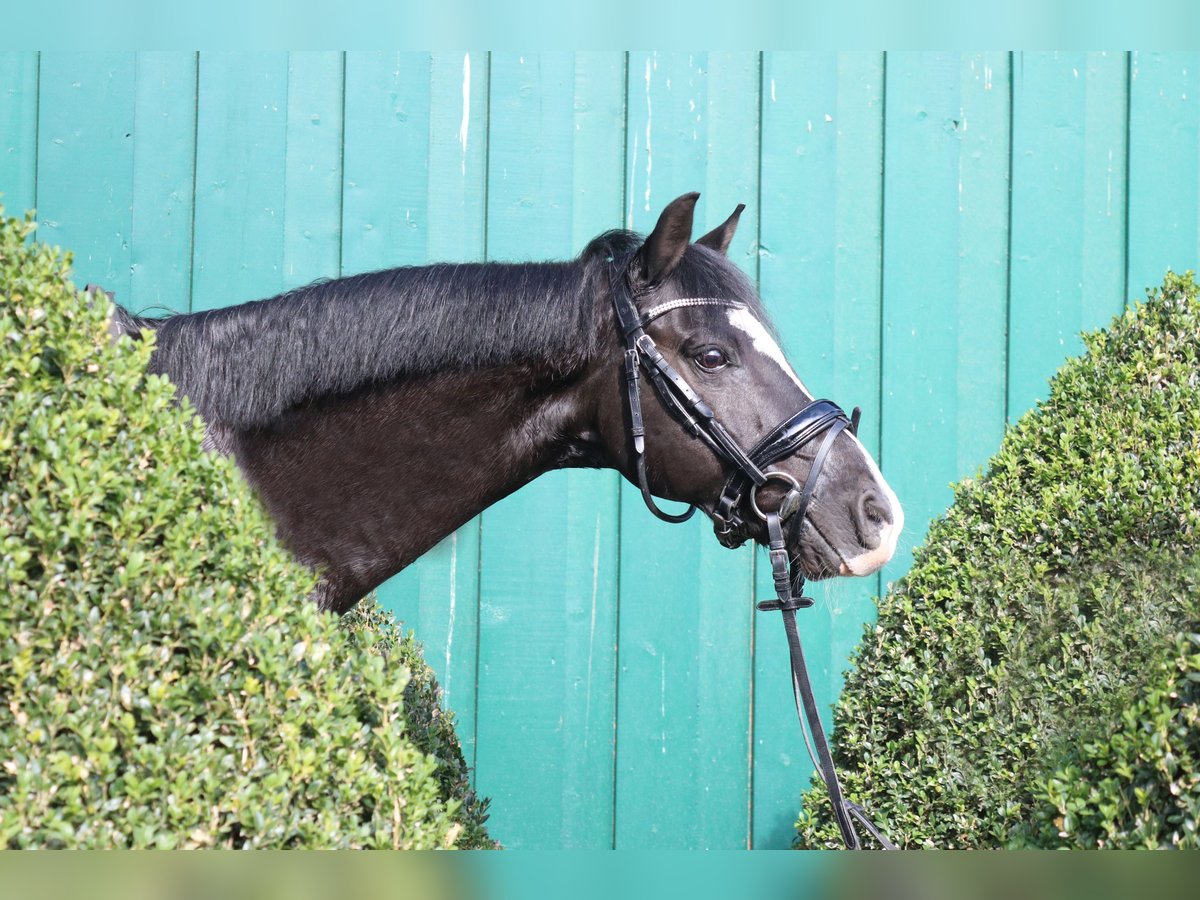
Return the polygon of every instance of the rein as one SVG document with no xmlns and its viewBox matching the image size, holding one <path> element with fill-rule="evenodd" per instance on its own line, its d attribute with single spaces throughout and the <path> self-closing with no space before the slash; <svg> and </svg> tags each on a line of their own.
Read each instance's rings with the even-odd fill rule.
<svg viewBox="0 0 1200 900">
<path fill-rule="evenodd" d="M 640 379 L 644 372 L 667 412 L 732 468 L 713 516 L 717 537 L 725 547 L 737 547 L 749 539 L 744 509 L 766 523 L 776 598 L 757 603 L 758 611 L 781 611 L 788 643 L 794 700 L 807 750 L 829 793 L 836 821 L 846 847 L 861 850 L 862 844 L 854 824 L 858 822 L 884 849 L 897 849 L 857 804 L 844 798 L 807 670 L 795 613 L 813 605 L 813 599 L 803 596 L 805 580 L 798 564 L 790 564 L 783 530 L 790 520 L 798 533 L 804 522 L 820 474 L 837 435 L 847 428 L 856 435 L 860 416 L 857 406 L 850 418 L 831 400 L 814 400 L 764 435 L 747 453 L 716 418 L 712 409 L 663 356 L 644 328 L 658 317 L 678 309 L 705 306 L 744 308 L 744 303 L 718 298 L 684 298 L 657 304 L 641 314 L 635 299 L 646 294 L 629 291 L 626 279 L 614 273 L 611 294 L 624 348 L 625 398 L 629 416 L 638 484 L 645 504 L 656 517 L 675 524 L 689 520 L 696 510 L 695 504 L 679 515 L 665 512 L 657 506 L 648 486 L 645 459 L 645 430 L 641 408 Z M 788 473 L 768 468 L 823 435 L 803 487 Z M 776 510 L 765 512 L 758 506 L 757 491 L 773 479 L 791 485 Z"/>
</svg>

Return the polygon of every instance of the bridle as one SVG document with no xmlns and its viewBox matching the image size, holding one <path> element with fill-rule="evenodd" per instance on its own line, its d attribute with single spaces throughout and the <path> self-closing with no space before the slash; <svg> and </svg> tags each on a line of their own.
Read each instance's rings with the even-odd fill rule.
<svg viewBox="0 0 1200 900">
<path fill-rule="evenodd" d="M 639 312 L 636 300 L 653 292 L 653 287 L 635 292 L 630 286 L 627 267 L 614 267 L 610 293 L 624 348 L 625 404 L 629 419 L 637 480 L 645 504 L 656 517 L 675 524 L 689 520 L 696 510 L 695 504 L 679 515 L 665 512 L 657 506 L 648 486 L 645 458 L 645 433 L 640 394 L 641 374 L 645 373 L 665 410 L 731 469 L 712 515 L 718 540 L 726 547 L 737 547 L 749 540 L 749 514 L 766 523 L 776 599 L 757 602 L 757 610 L 781 612 L 789 645 L 794 699 L 808 753 L 828 790 L 836 820 L 847 848 L 862 848 L 854 823 L 859 822 L 885 850 L 897 848 L 870 820 L 861 806 L 843 797 L 805 663 L 795 612 L 814 603 L 803 595 L 805 579 L 798 565 L 790 565 L 784 534 L 785 523 L 792 521 L 798 534 L 814 496 L 815 487 L 836 437 L 845 429 L 856 435 L 861 413 L 857 406 L 850 417 L 832 400 L 813 400 L 767 433 L 747 452 L 716 418 L 713 410 L 661 353 L 644 328 L 659 317 L 678 309 L 711 306 L 744 309 L 744 303 L 724 298 L 700 297 L 669 300 Z M 788 474 L 768 467 L 790 456 L 820 436 L 821 440 L 803 487 Z M 775 510 L 763 511 L 758 502 L 758 490 L 774 479 L 790 487 Z M 813 739 L 804 730 L 805 718 Z"/>
</svg>

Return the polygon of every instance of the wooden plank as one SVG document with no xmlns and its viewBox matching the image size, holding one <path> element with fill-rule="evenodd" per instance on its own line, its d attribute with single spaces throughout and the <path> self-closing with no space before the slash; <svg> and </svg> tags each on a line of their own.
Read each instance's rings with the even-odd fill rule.
<svg viewBox="0 0 1200 900">
<path fill-rule="evenodd" d="M 283 290 L 283 239 L 286 165 L 288 57 L 286 53 L 218 53 L 200 53 L 192 303 L 193 311 L 222 307 L 273 295 Z"/>
<path fill-rule="evenodd" d="M 83 53 L 47 52 L 42 55 L 40 71 L 37 182 L 39 239 L 72 250 L 76 283 L 96 282 L 121 297 L 129 297 L 133 191 L 134 55 L 130 53 Z"/>
<path fill-rule="evenodd" d="M 343 54 L 336 52 L 293 52 L 289 54 L 287 93 L 285 195 L 283 238 L 283 287 L 291 288 L 307 284 L 319 278 L 334 278 L 340 274 L 341 240 Z"/>
<path fill-rule="evenodd" d="M 478 261 L 484 256 L 485 226 L 487 103 L 487 53 L 448 52 L 432 54 L 348 54 L 346 60 L 342 270 L 346 274 L 402 264 L 416 264 L 440 260 Z M 446 707 L 455 714 L 458 734 L 467 761 L 474 766 L 479 554 L 479 525 L 477 519 L 464 526 L 377 590 L 381 604 L 409 626 L 424 644 L 426 658 L 438 677 Z"/>
<path fill-rule="evenodd" d="M 456 730 L 466 762 L 474 769 L 476 746 L 476 682 L 479 621 L 479 523 L 477 518 L 451 534 L 402 572 L 379 587 L 377 593 L 380 604 L 394 614 L 423 644 L 425 661 L 435 670 L 442 693 L 443 707 L 454 715 Z"/>
<path fill-rule="evenodd" d="M 603 848 L 611 846 L 612 826 L 618 486 L 615 472 L 571 471 L 544 476 L 483 514 L 477 781 L 480 792 L 493 798 L 491 833 L 508 847 Z M 625 57 L 620 53 L 497 54 L 492 61 L 489 129 L 488 252 L 496 260 L 536 260 L 574 257 L 590 239 L 621 221 Z"/>
<path fill-rule="evenodd" d="M 1009 141 L 1008 55 L 903 54 L 887 57 L 885 192 L 884 198 L 883 391 L 882 462 L 905 509 L 908 524 L 894 560 L 883 572 L 885 582 L 899 577 L 909 566 L 912 548 L 923 540 L 926 523 L 950 503 L 949 483 L 971 473 L 993 453 L 1003 432 L 1005 344 Z"/>
<path fill-rule="evenodd" d="M 6 215 L 21 218 L 25 211 L 36 207 L 36 196 L 39 54 L 35 52 L 2 51 L 0 55 L 0 201 L 5 207 Z"/>
<path fill-rule="evenodd" d="M 1129 195 L 1127 299 L 1144 297 L 1144 290 L 1159 285 L 1167 268 L 1177 272 L 1200 269 L 1200 120 L 1200 52 L 1134 52 L 1130 64 Z"/>
<path fill-rule="evenodd" d="M 343 205 L 344 228 L 342 269 L 346 275 L 391 266 L 427 263 L 428 177 L 430 158 L 430 55 L 416 52 L 348 53 L 346 63 L 346 103 Z"/>
<path fill-rule="evenodd" d="M 997 451 L 1004 432 L 1007 352 L 1008 242 L 1010 182 L 1009 178 L 1011 103 L 1010 81 L 1011 53 L 984 53 L 963 55 L 960 65 L 964 118 L 960 161 L 958 301 L 956 316 L 958 370 L 956 374 L 955 480 L 972 473 Z"/>
<path fill-rule="evenodd" d="M 878 454 L 880 423 L 880 342 L 881 228 L 884 70 L 882 54 L 770 52 L 764 58 L 762 109 L 762 210 L 760 291 L 778 329 L 785 350 L 806 385 L 818 396 L 865 408 L 860 436 L 872 454 Z M 753 735 L 753 847 L 784 849 L 792 844 L 801 791 L 808 785 L 813 770 L 804 750 L 788 678 L 788 652 L 778 615 L 756 615 Z M 878 576 L 809 587 L 818 604 L 800 617 L 814 689 L 823 704 L 837 698 L 847 657 L 861 637 L 863 623 L 874 619 Z M 758 597 L 773 596 L 769 564 L 761 554 L 756 567 Z"/>
<path fill-rule="evenodd" d="M 718 545 L 702 516 L 684 525 L 668 525 L 651 517 L 634 488 L 624 485 L 621 506 L 621 612 L 619 622 L 619 663 L 615 843 L 618 848 L 735 848 L 748 846 L 750 789 L 748 748 L 751 662 L 750 609 L 753 558 L 748 548 L 732 552 Z M 758 56 L 752 53 L 727 55 L 632 53 L 628 64 L 627 217 L 633 228 L 649 232 L 666 202 L 687 191 L 702 190 L 695 234 L 724 220 L 737 201 L 756 196 Z M 732 255 L 745 263 L 754 231 L 740 231 Z"/>
<path fill-rule="evenodd" d="M 1046 382 L 1066 358 L 1083 350 L 1077 333 L 1104 324 L 1125 305 L 1125 172 L 1127 125 L 1127 55 L 1122 53 L 1023 53 L 1016 57 L 1013 81 L 1012 226 L 1011 294 L 1008 387 L 1008 419 L 1015 420 L 1045 394 Z"/>
<path fill-rule="evenodd" d="M 478 260 L 483 258 L 486 238 L 486 215 L 489 55 L 486 51 L 434 52 L 431 62 L 431 104 L 428 200 L 430 210 L 426 255 L 430 261 Z"/>
<path fill-rule="evenodd" d="M 192 234 L 197 92 L 197 54 L 174 52 L 138 52 L 136 61 L 133 205 L 130 294 L 117 299 L 135 312 L 150 315 L 187 311 L 190 307 L 192 256 Z"/>
</svg>

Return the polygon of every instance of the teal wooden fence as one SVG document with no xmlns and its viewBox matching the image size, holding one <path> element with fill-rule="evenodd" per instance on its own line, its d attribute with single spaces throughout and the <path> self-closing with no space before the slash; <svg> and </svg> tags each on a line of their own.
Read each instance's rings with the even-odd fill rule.
<svg viewBox="0 0 1200 900">
<path fill-rule="evenodd" d="M 865 407 L 864 435 L 906 507 L 910 527 L 884 581 L 903 574 L 928 519 L 946 507 L 950 482 L 974 471 L 997 447 L 1005 426 L 1042 395 L 1047 377 L 1080 346 L 1075 333 L 1102 323 L 1166 270 L 1195 267 L 1200 236 L 1200 54 L 467 53 L 45 53 L 0 53 L 0 191 L 10 212 L 37 206 L 41 238 L 74 249 L 79 280 L 102 282 L 132 309 L 205 309 L 260 297 L 321 277 L 422 261 L 566 257 L 607 227 L 649 228 L 664 203 L 684 191 L 701 190 L 698 233 L 748 202 L 732 255 L 758 282 L 800 373 L 817 393 Z M 724 551 L 701 522 L 671 528 L 653 519 L 612 472 L 566 472 L 543 478 L 466 526 L 381 590 L 383 601 L 415 629 L 441 679 L 480 790 L 493 798 L 493 834 L 511 847 L 786 847 L 809 766 L 793 716 L 779 622 L 753 616 L 751 598 L 769 593 L 765 568 L 749 551 Z M 818 693 L 831 703 L 881 583 L 877 578 L 817 587 L 819 604 L 804 616 Z"/>
</svg>

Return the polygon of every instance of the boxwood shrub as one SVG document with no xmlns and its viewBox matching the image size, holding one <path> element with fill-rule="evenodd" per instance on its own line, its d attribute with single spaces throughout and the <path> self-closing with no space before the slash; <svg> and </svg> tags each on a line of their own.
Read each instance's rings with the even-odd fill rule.
<svg viewBox="0 0 1200 900">
<path fill-rule="evenodd" d="M 439 709 L 436 685 L 413 640 L 371 604 L 339 622 L 304 601 L 313 579 L 271 537 L 273 529 L 228 459 L 201 452 L 202 426 L 165 379 L 144 374 L 152 343 L 107 337 L 108 302 L 78 293 L 69 280 L 68 256 L 32 240 L 33 224 L 4 217 L 0 213 L 0 847 L 486 847 L 484 806 L 470 794 L 451 718 Z"/>
<path fill-rule="evenodd" d="M 956 485 L 952 507 L 932 525 L 909 573 L 880 600 L 878 621 L 865 633 L 835 712 L 836 757 L 848 795 L 862 802 L 904 846 L 963 847 L 1072 843 L 1080 845 L 1194 843 L 1198 794 L 1194 764 L 1200 739 L 1195 706 L 1196 658 L 1180 649 L 1200 617 L 1200 309 L 1191 274 L 1169 274 L 1162 288 L 1086 340 L 1086 354 L 1067 362 L 1051 382 L 1048 399 L 1010 428 L 984 474 Z M 807 793 L 798 826 L 800 846 L 837 846 L 824 789 L 816 785 Z"/>
<path fill-rule="evenodd" d="M 1169 653 L 1150 674 L 1145 685 L 1113 720 L 1093 729 L 1068 748 L 1052 773 L 1038 784 L 1039 801 L 1032 826 L 1017 837 L 1021 843 L 1045 847 L 1096 847 L 1113 848 L 1200 847 L 1197 829 L 1200 818 L 1200 633 L 1179 634 L 1169 646 Z"/>
</svg>

